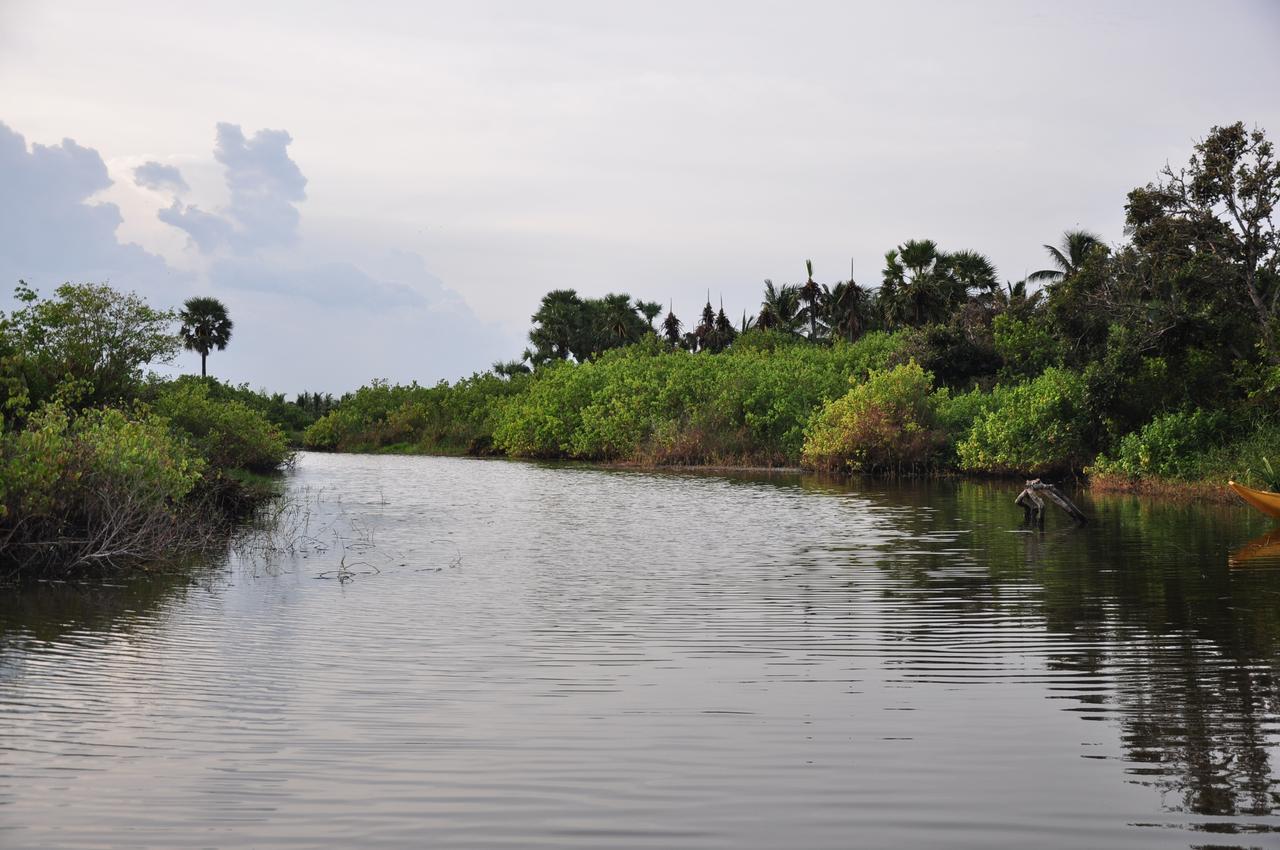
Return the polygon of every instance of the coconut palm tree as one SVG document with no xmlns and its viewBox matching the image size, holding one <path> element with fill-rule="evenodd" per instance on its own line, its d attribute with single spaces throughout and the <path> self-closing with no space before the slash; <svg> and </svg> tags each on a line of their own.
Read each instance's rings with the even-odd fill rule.
<svg viewBox="0 0 1280 850">
<path fill-rule="evenodd" d="M 771 279 L 766 279 L 763 299 L 757 325 L 764 329 L 772 329 L 793 332 L 799 310 L 799 287 L 792 285 L 786 285 L 776 288 Z"/>
<path fill-rule="evenodd" d="M 1102 239 L 1094 234 L 1083 230 L 1065 231 L 1058 246 L 1048 245 L 1043 246 L 1049 254 L 1056 268 L 1037 271 L 1027 277 L 1028 282 L 1056 282 L 1077 273 L 1094 250 L 1103 247 Z"/>
<path fill-rule="evenodd" d="M 224 350 L 230 340 L 233 326 L 226 307 L 221 301 L 212 297 L 201 296 L 188 299 L 179 313 L 179 318 L 181 322 L 180 335 L 186 349 L 199 352 L 201 356 L 201 377 L 207 376 L 206 362 L 209 352 L 215 349 Z"/>
</svg>

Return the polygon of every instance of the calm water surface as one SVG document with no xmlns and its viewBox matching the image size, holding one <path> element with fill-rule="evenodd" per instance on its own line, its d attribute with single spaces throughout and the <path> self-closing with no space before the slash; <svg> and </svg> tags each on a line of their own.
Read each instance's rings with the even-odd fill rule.
<svg viewBox="0 0 1280 850">
<path fill-rule="evenodd" d="M 838 485 L 809 478 L 672 475 L 477 460 L 304 455 L 287 483 L 293 499 L 274 534 L 249 537 L 225 560 L 189 575 L 104 587 L 0 588 L 0 848 L 555 847 L 1280 847 L 1277 751 L 1280 642 L 1280 538 L 1246 510 L 1145 506 L 1129 499 L 1084 502 L 1097 522 L 1080 531 L 1051 516 L 1045 533 L 1020 531 L 1010 486 L 963 483 Z"/>
</svg>

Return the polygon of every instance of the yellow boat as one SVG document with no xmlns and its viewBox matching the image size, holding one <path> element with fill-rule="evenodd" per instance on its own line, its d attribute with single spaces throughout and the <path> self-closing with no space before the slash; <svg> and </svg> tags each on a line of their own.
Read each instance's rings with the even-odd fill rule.
<svg viewBox="0 0 1280 850">
<path fill-rule="evenodd" d="M 1274 518 L 1280 518 L 1280 494 L 1247 487 L 1230 480 L 1228 485 L 1245 501 L 1262 512 Z"/>
</svg>

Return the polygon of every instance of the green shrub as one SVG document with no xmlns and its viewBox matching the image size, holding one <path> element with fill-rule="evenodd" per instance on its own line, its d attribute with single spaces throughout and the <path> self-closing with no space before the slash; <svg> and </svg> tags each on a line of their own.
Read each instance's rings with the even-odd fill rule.
<svg viewBox="0 0 1280 850">
<path fill-rule="evenodd" d="M 1189 412 L 1176 412 L 1157 417 L 1141 429 L 1122 438 L 1113 457 L 1099 456 L 1090 470 L 1106 474 L 1117 474 L 1133 478 L 1154 477 L 1173 479 L 1193 479 L 1201 474 L 1206 448 L 1221 441 L 1227 418 L 1221 413 L 1196 410 Z"/>
<path fill-rule="evenodd" d="M 154 409 L 186 435 L 215 470 L 241 469 L 258 472 L 273 471 L 288 459 L 289 453 L 287 442 L 281 430 L 267 420 L 263 414 L 234 399 L 220 401 L 211 397 L 209 387 L 203 382 L 178 382 L 165 389 L 155 401 Z"/>
<path fill-rule="evenodd" d="M 931 393 L 933 377 L 913 361 L 886 371 L 877 370 L 863 383 L 857 383 L 843 396 L 826 404 L 814 417 L 807 431 L 803 454 L 804 465 L 828 471 L 895 471 L 927 465 L 945 440 L 943 434 L 935 428 L 935 418 Z"/>
<path fill-rule="evenodd" d="M 997 387 L 991 394 L 988 408 L 977 416 L 968 435 L 958 443 L 956 449 L 961 469 L 999 474 L 1064 472 L 1080 469 L 1086 456 L 1086 427 L 1083 410 L 1084 382 L 1078 374 L 1052 366 L 1035 379 L 1008 387 Z"/>
<path fill-rule="evenodd" d="M 120 409 L 89 410 L 73 416 L 59 403 L 44 405 L 29 418 L 25 428 L 0 433 L 0 568 L 46 567 L 158 557 L 172 550 L 176 542 L 175 530 L 183 524 L 178 507 L 198 486 L 205 463 L 173 433 L 167 421 L 155 415 L 130 416 Z"/>
<path fill-rule="evenodd" d="M 1017 318 L 1007 312 L 994 317 L 992 329 L 995 350 L 1001 361 L 1000 377 L 1005 380 L 1036 377 L 1059 360 L 1058 344 L 1046 322 L 1038 319 L 1025 320 Z"/>
</svg>

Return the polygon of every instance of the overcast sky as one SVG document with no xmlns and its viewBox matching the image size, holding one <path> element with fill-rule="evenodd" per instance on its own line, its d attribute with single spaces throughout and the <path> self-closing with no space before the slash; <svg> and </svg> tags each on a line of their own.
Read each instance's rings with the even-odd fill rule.
<svg viewBox="0 0 1280 850">
<path fill-rule="evenodd" d="M 1179 163 L 1212 125 L 1242 120 L 1280 134 L 1280 2 L 865 3 L 554 3 L 80 2 L 0 0 L 0 283 L 7 291 L 20 276 L 47 291 L 62 281 L 106 280 L 170 307 L 197 293 L 225 300 L 237 324 L 230 348 L 209 358 L 213 374 L 281 391 L 348 389 L 375 377 L 426 382 L 458 377 L 520 353 L 531 314 L 544 291 L 565 286 L 593 296 L 616 290 L 668 303 L 688 322 L 709 292 L 734 316 L 758 309 L 761 280 L 800 281 L 807 257 L 824 283 L 848 277 L 876 286 L 885 251 L 908 238 L 934 238 L 944 249 L 978 249 L 1012 281 L 1044 265 L 1043 244 L 1078 226 L 1121 240 L 1124 196 L 1169 160 Z"/>
</svg>

